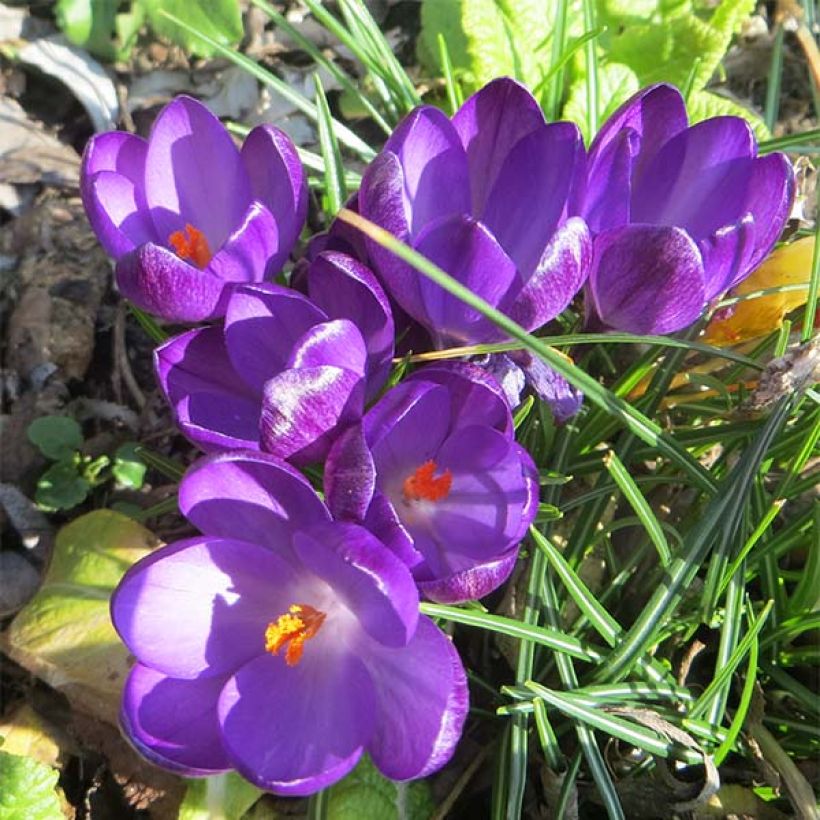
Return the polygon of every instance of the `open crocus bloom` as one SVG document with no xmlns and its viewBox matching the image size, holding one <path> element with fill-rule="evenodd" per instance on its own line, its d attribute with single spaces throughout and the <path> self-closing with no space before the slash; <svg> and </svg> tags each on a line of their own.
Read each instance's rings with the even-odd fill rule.
<svg viewBox="0 0 820 820">
<path fill-rule="evenodd" d="M 240 151 L 223 125 L 201 103 L 182 95 L 165 107 L 155 122 L 148 139 L 119 131 L 93 136 L 84 153 L 80 188 L 88 218 L 103 247 L 117 261 L 116 280 L 123 295 L 145 310 L 173 321 L 194 322 L 224 315 L 231 283 L 259 282 L 276 274 L 285 262 L 304 224 L 307 207 L 307 180 L 292 141 L 280 129 L 265 125 L 252 129 Z"/>
<path fill-rule="evenodd" d="M 305 479 L 285 463 L 261 453 L 231 454 L 203 459 L 187 473 L 180 486 L 180 509 L 205 535 L 165 546 L 131 567 L 112 597 L 113 624 L 137 660 L 125 686 L 121 718 L 127 735 L 144 755 L 159 765 L 194 777 L 234 769 L 258 786 L 285 795 L 308 795 L 342 778 L 366 751 L 383 774 L 397 780 L 422 777 L 447 762 L 459 738 L 468 703 L 465 673 L 455 648 L 430 620 L 418 613 L 418 592 L 408 569 L 371 534 L 355 524 L 331 522 L 329 513 Z"/>
<path fill-rule="evenodd" d="M 584 151 L 578 128 L 570 123 L 547 124 L 535 99 L 524 87 L 509 79 L 498 79 L 469 98 L 451 120 L 435 107 L 423 106 L 407 115 L 364 174 L 357 204 L 362 215 L 397 236 L 528 330 L 535 330 L 562 312 L 585 281 L 590 259 L 590 237 L 582 219 L 565 217 L 570 188 L 583 169 Z M 389 252 L 370 243 L 369 253 L 386 290 L 411 317 L 427 328 L 437 348 L 503 340 L 503 331 Z"/>
<path fill-rule="evenodd" d="M 362 522 L 410 567 L 422 593 L 435 601 L 450 603 L 479 598 L 498 587 L 511 573 L 521 541 L 537 510 L 538 490 L 537 472 L 527 452 L 514 441 L 511 414 L 500 387 L 484 370 L 468 363 L 426 366 L 386 393 L 366 414 L 361 425 L 346 430 L 331 448 L 325 467 L 326 501 L 336 517 Z"/>
<path fill-rule="evenodd" d="M 309 298 L 288 288 L 266 283 L 237 286 L 229 299 L 224 325 L 188 331 L 166 342 L 154 353 L 158 382 L 185 436 L 206 451 L 243 448 L 262 449 L 301 464 L 322 459 L 338 431 L 360 419 L 366 402 L 387 379 L 393 351 L 393 323 L 384 293 L 369 270 L 345 254 L 329 252 L 320 254 L 311 266 Z"/>
<path fill-rule="evenodd" d="M 594 259 L 588 283 L 587 309 L 590 323 L 638 333 L 669 333 L 687 326 L 699 317 L 707 303 L 741 281 L 760 263 L 780 236 L 790 211 L 794 178 L 789 160 L 780 152 L 758 158 L 756 141 L 748 123 L 739 117 L 717 117 L 689 126 L 683 99 L 675 87 L 659 84 L 640 91 L 609 118 L 590 146 L 585 183 L 578 188 L 572 211 L 583 216 L 594 235 Z"/>
</svg>

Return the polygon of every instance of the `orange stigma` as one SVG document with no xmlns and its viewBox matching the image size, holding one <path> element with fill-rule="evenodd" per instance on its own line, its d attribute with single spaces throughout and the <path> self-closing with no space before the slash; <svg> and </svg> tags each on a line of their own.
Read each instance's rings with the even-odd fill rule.
<svg viewBox="0 0 820 820">
<path fill-rule="evenodd" d="M 415 501 L 426 500 L 435 502 L 447 497 L 450 491 L 452 482 L 452 473 L 448 468 L 440 476 L 434 477 L 437 466 L 434 460 L 429 460 L 415 470 L 415 472 L 405 479 L 403 485 L 403 493 L 406 501 Z"/>
<path fill-rule="evenodd" d="M 168 241 L 179 258 L 193 262 L 198 268 L 202 269 L 210 262 L 212 255 L 206 238 L 203 232 L 194 227 L 190 224 L 186 224 L 184 230 L 176 231 L 170 235 Z"/>
<path fill-rule="evenodd" d="M 288 613 L 282 615 L 274 622 L 269 623 L 265 632 L 265 650 L 276 655 L 283 646 L 287 644 L 285 655 L 285 661 L 288 666 L 296 666 L 302 657 L 305 642 L 315 636 L 321 627 L 327 614 L 306 604 L 294 604 L 289 607 Z"/>
</svg>

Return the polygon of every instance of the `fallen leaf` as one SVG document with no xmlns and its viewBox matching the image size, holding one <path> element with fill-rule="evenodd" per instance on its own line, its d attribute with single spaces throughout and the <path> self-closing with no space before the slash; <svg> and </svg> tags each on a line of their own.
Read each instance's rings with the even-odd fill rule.
<svg viewBox="0 0 820 820">
<path fill-rule="evenodd" d="M 111 723 L 116 724 L 122 685 L 130 664 L 127 650 L 116 635 L 109 618 L 109 600 L 113 590 L 128 568 L 158 544 L 155 536 L 135 521 L 111 510 L 98 510 L 79 517 L 61 529 L 56 538 L 52 562 L 42 587 L 35 597 L 17 616 L 3 637 L 3 648 L 13 660 L 66 695 L 72 704 Z"/>
</svg>

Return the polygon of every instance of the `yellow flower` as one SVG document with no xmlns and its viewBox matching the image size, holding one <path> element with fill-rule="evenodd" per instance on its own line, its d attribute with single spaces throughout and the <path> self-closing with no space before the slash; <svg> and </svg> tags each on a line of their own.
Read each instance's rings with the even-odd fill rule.
<svg viewBox="0 0 820 820">
<path fill-rule="evenodd" d="M 786 314 L 807 301 L 815 237 L 805 237 L 776 250 L 746 279 L 733 290 L 731 296 L 737 296 L 785 285 L 806 284 L 806 289 L 771 294 L 742 301 L 733 306 L 733 312 L 726 318 L 720 318 L 721 312 L 712 318 L 705 332 L 705 342 L 717 346 L 734 345 L 766 334 L 780 327 Z"/>
</svg>

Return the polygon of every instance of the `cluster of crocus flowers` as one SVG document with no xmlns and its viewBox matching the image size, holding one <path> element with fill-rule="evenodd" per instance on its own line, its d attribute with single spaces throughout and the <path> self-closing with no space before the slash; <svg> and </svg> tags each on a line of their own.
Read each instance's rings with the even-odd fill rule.
<svg viewBox="0 0 820 820">
<path fill-rule="evenodd" d="M 383 774 L 398 780 L 425 776 L 447 762 L 460 735 L 468 704 L 464 670 L 452 642 L 419 611 L 419 596 L 450 604 L 483 598 L 507 580 L 538 507 L 538 469 L 516 440 L 512 412 L 527 382 L 562 421 L 576 412 L 583 397 L 542 362 L 523 352 L 418 366 L 389 388 L 394 353 L 508 341 L 495 325 L 343 222 L 311 240 L 288 279 L 280 276 L 306 220 L 305 174 L 286 135 L 267 125 L 252 130 L 240 150 L 220 123 L 197 101 L 179 97 L 161 112 L 147 140 L 121 133 L 103 134 L 90 143 L 83 162 L 82 195 L 92 226 L 115 261 L 119 290 L 139 307 L 172 322 L 210 323 L 183 331 L 156 349 L 158 383 L 181 432 L 207 455 L 193 465 L 180 484 L 179 508 L 201 535 L 163 547 L 128 571 L 113 599 L 111 617 L 137 662 L 126 685 L 121 720 L 131 742 L 157 764 L 193 777 L 234 769 L 261 787 L 283 794 L 307 795 L 342 778 L 366 751 Z M 732 117 L 688 127 L 680 94 L 665 85 L 643 91 L 612 115 L 587 153 L 575 124 L 546 122 L 532 94 L 513 80 L 499 79 L 473 95 L 451 118 L 429 105 L 409 113 L 368 168 L 348 207 L 400 238 L 530 332 L 541 330 L 584 291 L 588 324 L 641 332 L 672 332 L 697 319 L 708 303 L 743 279 L 775 243 L 788 211 L 792 187 L 790 167 L 780 154 L 759 159 L 747 125 Z M 323 499 L 299 469 L 321 476 Z"/>
</svg>

